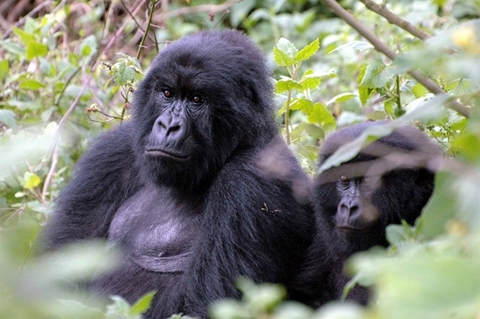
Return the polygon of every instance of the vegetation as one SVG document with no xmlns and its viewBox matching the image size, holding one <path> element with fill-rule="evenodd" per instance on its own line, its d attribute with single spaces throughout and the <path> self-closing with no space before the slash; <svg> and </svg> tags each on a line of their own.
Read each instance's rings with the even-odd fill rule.
<svg viewBox="0 0 480 319">
<path fill-rule="evenodd" d="M 387 133 L 398 124 L 413 123 L 442 144 L 448 156 L 440 163 L 434 196 L 415 226 L 399 225 L 388 228 L 389 249 L 378 248 L 354 256 L 347 267 L 358 284 L 371 286 L 379 300 L 365 307 L 340 302 L 330 304 L 316 311 L 299 304 L 283 302 L 284 289 L 273 285 L 256 286 L 244 281 L 238 283 L 245 297 L 240 301 L 224 300 L 212 306 L 212 317 L 220 318 L 480 318 L 480 110 L 480 19 L 480 2 L 467 0 L 386 1 L 386 5 L 371 1 L 293 0 L 162 1 L 158 0 L 104 1 L 21 1 L 5 0 L 0 7 L 0 204 L 0 318 L 139 318 L 148 306 L 151 293 L 132 306 L 117 296 L 106 302 L 109 306 L 80 294 L 71 295 L 64 282 L 77 282 L 109 267 L 115 262 L 115 253 L 96 243 L 66 248 L 57 254 L 37 256 L 36 239 L 58 193 L 69 179 L 74 165 L 92 138 L 128 117 L 131 100 L 137 84 L 155 54 L 169 41 L 198 30 L 231 27 L 245 30 L 269 55 L 274 72 L 278 117 L 283 133 L 307 172 L 314 175 L 316 155 L 325 136 L 336 128 L 359 121 L 392 119 L 392 124 L 353 142 L 348 152 L 338 154 L 328 165 L 335 165 L 352 157 L 358 147 Z"/>
</svg>

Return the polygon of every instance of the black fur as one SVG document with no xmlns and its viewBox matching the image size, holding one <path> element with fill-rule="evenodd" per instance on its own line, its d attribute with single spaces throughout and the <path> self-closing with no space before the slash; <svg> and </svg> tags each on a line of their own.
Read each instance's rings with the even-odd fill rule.
<svg viewBox="0 0 480 319">
<path fill-rule="evenodd" d="M 125 256 L 118 270 L 97 280 L 92 284 L 95 290 L 105 295 L 118 294 L 133 302 L 142 295 L 152 290 L 158 291 L 146 318 L 165 318 L 176 312 L 206 318 L 208 305 L 214 300 L 225 297 L 240 297 L 234 282 L 243 275 L 256 282 L 272 282 L 285 284 L 294 298 L 296 293 L 291 286 L 314 232 L 314 216 L 308 200 L 309 181 L 278 133 L 273 114 L 272 86 L 262 53 L 248 38 L 236 31 L 208 31 L 189 36 L 170 44 L 155 58 L 149 71 L 136 92 L 132 119 L 100 137 L 79 161 L 73 179 L 60 195 L 52 218 L 47 226 L 45 241 L 49 250 L 73 241 L 91 238 L 104 238 L 122 248 Z"/>
<path fill-rule="evenodd" d="M 413 225 L 432 194 L 434 183 L 434 172 L 431 161 L 443 155 L 440 148 L 427 136 L 412 126 L 405 126 L 396 130 L 391 134 L 378 140 L 365 148 L 354 158 L 348 162 L 322 172 L 315 178 L 312 196 L 318 224 L 317 236 L 310 252 L 307 264 L 303 273 L 303 280 L 313 286 L 314 305 L 321 305 L 325 300 L 324 288 L 335 290 L 333 298 L 337 299 L 341 297 L 344 288 L 349 279 L 343 272 L 344 263 L 346 259 L 356 252 L 366 250 L 374 246 L 388 246 L 384 231 L 389 224 L 400 224 L 402 219 Z M 319 160 L 321 166 L 339 147 L 359 137 L 366 129 L 384 122 L 367 122 L 339 130 L 328 136 L 320 151 Z M 346 298 L 365 304 L 368 300 L 368 290 L 357 285 Z M 324 242 L 326 242 L 334 259 L 329 280 L 325 284 L 325 255 Z M 319 261 L 320 267 L 315 263 Z"/>
</svg>

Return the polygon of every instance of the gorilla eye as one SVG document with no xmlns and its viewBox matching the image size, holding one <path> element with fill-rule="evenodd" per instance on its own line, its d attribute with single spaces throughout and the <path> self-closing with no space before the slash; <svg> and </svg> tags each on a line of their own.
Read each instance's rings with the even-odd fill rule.
<svg viewBox="0 0 480 319">
<path fill-rule="evenodd" d="M 198 95 L 195 95 L 192 100 L 194 101 L 192 102 L 199 104 L 197 103 L 201 103 L 203 102 L 202 98 Z"/>
<path fill-rule="evenodd" d="M 173 96 L 172 92 L 169 90 L 165 89 L 164 91 L 163 89 L 163 93 L 164 97 L 169 98 Z"/>
<path fill-rule="evenodd" d="M 341 181 L 344 182 L 348 180 L 348 178 L 344 175 L 343 174 L 340 178 Z"/>
</svg>

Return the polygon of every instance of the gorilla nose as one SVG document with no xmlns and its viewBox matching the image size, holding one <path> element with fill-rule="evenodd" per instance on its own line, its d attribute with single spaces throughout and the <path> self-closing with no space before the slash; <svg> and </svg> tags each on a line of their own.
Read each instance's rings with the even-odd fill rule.
<svg viewBox="0 0 480 319">
<path fill-rule="evenodd" d="M 347 199 L 346 200 L 342 200 L 339 205 L 338 210 L 339 215 L 340 215 L 346 218 L 351 217 L 355 217 L 360 214 L 360 207 L 357 199 Z"/>
<path fill-rule="evenodd" d="M 184 141 L 188 134 L 186 124 L 184 120 L 180 118 L 173 118 L 170 116 L 160 116 L 156 122 L 154 129 L 155 136 L 156 136 L 158 141 L 161 141 L 169 143 L 180 143 Z"/>
<path fill-rule="evenodd" d="M 172 135 L 181 134 L 182 130 L 182 128 L 180 124 L 180 122 L 174 123 L 172 123 L 168 125 L 162 122 L 159 123 L 161 127 L 165 132 L 165 134 L 167 137 Z"/>
</svg>

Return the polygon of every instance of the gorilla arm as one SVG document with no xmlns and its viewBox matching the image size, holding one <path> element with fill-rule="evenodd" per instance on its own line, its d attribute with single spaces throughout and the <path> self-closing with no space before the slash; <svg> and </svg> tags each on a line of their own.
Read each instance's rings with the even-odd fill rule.
<svg viewBox="0 0 480 319">
<path fill-rule="evenodd" d="M 111 220 L 118 207 L 138 189 L 140 184 L 138 171 L 135 166 L 135 160 L 131 145 L 131 123 L 125 123 L 99 137 L 94 144 L 82 157 L 78 163 L 72 180 L 61 192 L 53 213 L 44 233 L 44 244 L 46 249 L 53 249 L 63 244 L 81 239 L 94 238 L 106 238 Z"/>
</svg>

